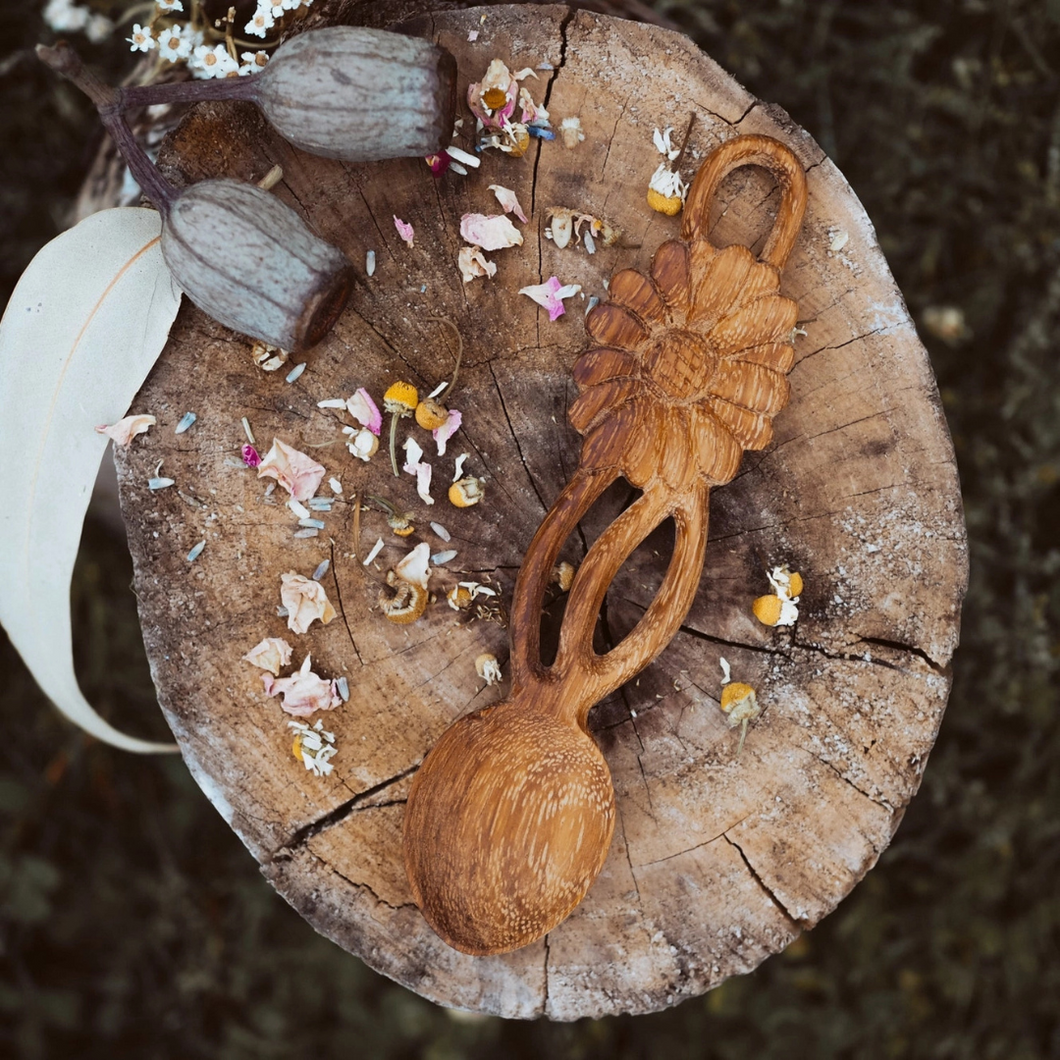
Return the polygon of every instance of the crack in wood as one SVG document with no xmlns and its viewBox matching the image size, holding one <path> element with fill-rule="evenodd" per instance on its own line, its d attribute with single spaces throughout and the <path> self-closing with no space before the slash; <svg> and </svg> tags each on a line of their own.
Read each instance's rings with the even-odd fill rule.
<svg viewBox="0 0 1060 1060">
<path fill-rule="evenodd" d="M 355 654 L 361 667 L 365 666 L 362 658 L 345 611 L 336 566 L 334 541 L 330 541 L 329 547 L 330 559 L 330 571 L 334 581 L 336 597 L 339 607 L 339 612 L 341 616 Z"/>
<path fill-rule="evenodd" d="M 805 922 L 804 918 L 800 918 L 792 914 L 769 886 L 765 882 L 754 867 L 739 844 L 729 837 L 725 832 L 720 836 L 736 850 L 754 880 L 783 916 L 789 921 L 792 926 L 797 928 L 800 924 Z"/>
<path fill-rule="evenodd" d="M 505 402 L 502 389 L 491 363 L 489 368 L 507 425 L 518 455 L 534 493 L 537 497 L 543 511 L 547 512 L 549 507 L 538 488 L 536 481 L 524 454 Z"/>
<path fill-rule="evenodd" d="M 274 861 L 287 859 L 300 847 L 304 846 L 308 840 L 339 823 L 357 809 L 359 805 L 376 794 L 414 774 L 421 764 L 417 763 L 407 769 L 360 792 L 331 810 L 296 830 L 288 839 L 266 855 L 263 864 L 268 864 Z"/>
</svg>

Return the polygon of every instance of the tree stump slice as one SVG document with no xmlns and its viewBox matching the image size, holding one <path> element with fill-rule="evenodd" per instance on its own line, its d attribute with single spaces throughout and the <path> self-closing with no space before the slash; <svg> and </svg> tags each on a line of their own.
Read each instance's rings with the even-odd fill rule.
<svg viewBox="0 0 1060 1060">
<path fill-rule="evenodd" d="M 159 424 L 118 458 L 144 636 L 162 706 L 192 773 L 281 894 L 318 930 L 381 972 L 438 1003 L 504 1016 L 564 1019 L 660 1009 L 751 969 L 831 911 L 879 858 L 917 788 L 945 706 L 966 578 L 966 549 L 955 461 L 928 361 L 857 198 L 810 137 L 777 108 L 756 101 L 688 40 L 670 31 L 560 7 L 511 7 L 440 13 L 415 27 L 457 55 L 462 90 L 497 56 L 516 69 L 553 65 L 525 83 L 558 122 L 579 115 L 586 139 L 573 149 L 536 141 L 522 160 L 487 151 L 477 172 L 434 180 L 421 159 L 358 165 L 308 157 L 278 139 L 249 105 L 199 106 L 172 136 L 164 156 L 171 179 L 259 178 L 276 162 L 285 172 L 277 193 L 348 254 L 360 275 L 350 306 L 294 385 L 251 364 L 250 344 L 185 303 L 164 354 L 133 407 L 156 414 Z M 700 590 L 680 634 L 640 677 L 594 708 L 589 723 L 614 775 L 619 817 L 607 864 L 580 907 L 543 941 L 502 957 L 469 957 L 443 944 L 409 898 L 400 840 L 404 800 L 415 769 L 451 721 L 507 693 L 476 678 L 474 659 L 485 650 L 507 663 L 507 636 L 499 610 L 476 617 L 447 608 L 443 593 L 461 580 L 491 585 L 505 606 L 525 547 L 578 459 L 580 439 L 567 422 L 573 360 L 587 347 L 580 299 L 555 323 L 517 289 L 556 276 L 602 298 L 612 270 L 647 266 L 657 245 L 679 233 L 680 220 L 649 211 L 644 192 L 658 162 L 653 127 L 683 128 L 696 111 L 685 175 L 716 144 L 739 133 L 762 132 L 788 143 L 808 169 L 809 212 L 781 284 L 801 317 L 790 399 L 767 450 L 747 454 L 737 479 L 712 494 L 710 538 Z M 364 386 L 377 398 L 398 377 L 427 390 L 450 375 L 455 345 L 450 329 L 427 318 L 448 317 L 463 333 L 464 364 L 450 403 L 464 412 L 464 427 L 435 465 L 434 507 L 419 501 L 411 476 L 394 479 L 384 450 L 367 465 L 347 454 L 340 431 L 348 416 L 316 404 Z M 347 676 L 351 701 L 321 718 L 338 739 L 333 774 L 317 779 L 292 757 L 288 719 L 242 655 L 264 636 L 284 636 L 327 677 Z M 275 436 L 314 455 L 345 487 L 317 538 L 295 539 L 296 518 L 239 459 L 246 415 L 263 451 Z M 511 187 L 530 216 L 523 246 L 493 253 L 498 275 L 464 284 L 456 267 L 461 214 L 498 212 L 489 184 Z M 388 624 L 376 607 L 386 570 L 418 539 L 459 553 L 431 579 L 439 599 L 411 626 Z M 743 169 L 725 183 L 711 242 L 761 244 L 777 197 L 763 172 Z M 635 553 L 608 594 L 600 635 L 615 642 L 637 622 L 666 568 L 665 539 Z M 309 574 L 330 558 L 323 584 L 340 617 L 296 636 L 276 614 L 282 572 Z M 625 230 L 619 246 L 559 249 L 543 235 L 550 205 L 594 213 Z M 806 582 L 795 629 L 768 629 L 752 618 L 751 600 L 769 590 L 763 568 L 784 562 Z M 741 751 L 719 708 L 722 655 L 765 707 Z M 354 557 L 353 491 L 384 496 L 414 515 L 415 536 L 395 538 L 378 510 L 364 511 Z M 458 511 L 444 497 L 457 453 L 488 489 L 482 505 Z M 629 498 L 613 488 L 564 549 L 572 563 Z M 176 486 L 152 494 L 146 486 L 159 461 Z M 392 215 L 415 225 L 415 247 L 401 243 Z M 387 545 L 371 567 L 359 561 L 379 535 Z M 172 433 L 186 410 L 199 414 L 191 431 Z M 448 547 L 429 528 L 432 519 L 450 530 Z M 377 253 L 375 276 L 364 275 L 366 250 Z M 202 539 L 206 550 L 191 564 L 184 557 Z"/>
</svg>

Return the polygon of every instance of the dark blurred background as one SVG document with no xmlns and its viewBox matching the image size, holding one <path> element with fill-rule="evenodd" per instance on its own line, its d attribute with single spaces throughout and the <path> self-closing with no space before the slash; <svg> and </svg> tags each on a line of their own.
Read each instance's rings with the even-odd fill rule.
<svg viewBox="0 0 1060 1060">
<path fill-rule="evenodd" d="M 1057 680 L 1060 635 L 1060 0 L 761 0 L 634 3 L 595 4 L 597 9 L 664 19 L 684 30 L 758 97 L 783 105 L 839 165 L 864 203 L 932 357 L 955 442 L 971 540 L 972 574 L 951 702 L 921 789 L 881 862 L 829 918 L 755 972 L 662 1014 L 560 1024 L 520 1023 L 447 1012 L 382 979 L 312 931 L 263 881 L 254 862 L 174 758 L 139 758 L 90 741 L 60 718 L 0 638 L 0 1056 L 57 1058 L 488 1057 L 648 1058 L 913 1057 L 1024 1060 L 1060 1056 L 1060 733 Z M 99 138 L 83 99 L 38 66 L 29 49 L 47 32 L 37 2 L 0 4 L 0 305 L 34 251 L 62 228 Z M 90 518 L 73 588 L 79 674 L 87 696 L 120 726 L 141 735 L 165 737 L 141 645 L 123 540 Z M 121 35 L 84 51 L 117 76 L 133 65 Z"/>
</svg>

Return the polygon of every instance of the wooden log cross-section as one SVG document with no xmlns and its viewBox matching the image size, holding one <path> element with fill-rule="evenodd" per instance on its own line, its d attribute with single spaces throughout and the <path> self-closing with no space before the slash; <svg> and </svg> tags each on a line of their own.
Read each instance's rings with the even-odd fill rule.
<svg viewBox="0 0 1060 1060">
<path fill-rule="evenodd" d="M 522 159 L 486 149 L 479 169 L 435 179 L 421 159 L 355 165 L 311 157 L 285 144 L 248 104 L 199 106 L 171 137 L 162 157 L 170 178 L 186 182 L 221 175 L 256 181 L 276 163 L 284 170 L 277 193 L 354 262 L 359 278 L 349 307 L 294 383 L 251 363 L 251 344 L 185 304 L 162 358 L 132 408 L 157 415 L 159 425 L 121 456 L 119 472 L 146 643 L 162 706 L 192 773 L 281 894 L 320 932 L 393 979 L 440 1003 L 503 1016 L 563 1018 L 658 1010 L 755 967 L 830 912 L 877 861 L 917 788 L 946 703 L 967 569 L 958 476 L 932 373 L 864 212 L 839 172 L 781 110 L 756 101 L 681 35 L 563 7 L 511 7 L 441 13 L 415 27 L 457 56 L 462 94 L 494 57 L 537 74 L 522 81 L 556 126 L 577 116 L 585 140 L 534 142 Z M 412 900 L 401 851 L 406 794 L 424 756 L 454 719 L 507 695 L 509 667 L 505 617 L 517 571 L 536 528 L 577 465 L 582 441 L 565 416 L 577 393 L 570 368 L 587 346 L 584 310 L 618 268 L 647 269 L 656 246 L 679 235 L 681 221 L 648 209 L 646 185 L 661 159 L 651 140 L 654 128 L 684 129 L 696 114 L 681 170 L 686 176 L 721 141 L 754 132 L 785 142 L 804 166 L 810 191 L 806 219 L 782 276 L 781 293 L 799 303 L 790 399 L 767 449 L 746 454 L 735 481 L 712 494 L 709 542 L 698 594 L 675 639 L 653 664 L 594 708 L 588 721 L 616 785 L 616 826 L 606 864 L 582 904 L 542 940 L 502 956 L 473 957 L 450 948 L 429 929 Z M 393 477 L 385 447 L 367 464 L 346 452 L 346 411 L 317 404 L 365 388 L 377 399 L 398 378 L 428 391 L 451 375 L 456 341 L 449 320 L 463 336 L 463 364 L 448 402 L 463 413 L 463 427 L 440 458 L 429 434 L 403 420 L 398 438 L 414 434 L 434 467 L 433 506 L 419 498 L 412 476 Z M 288 719 L 243 654 L 265 636 L 285 636 L 320 675 L 347 678 L 350 700 L 321 718 L 337 739 L 332 774 L 315 777 L 293 756 Z M 263 451 L 275 437 L 315 457 L 342 485 L 316 536 L 296 537 L 297 518 L 240 459 L 244 416 Z M 597 632 L 599 651 L 619 642 L 644 613 L 665 573 L 673 537 L 660 529 L 626 562 L 604 600 Z M 778 194 L 764 171 L 744 167 L 721 185 L 709 235 L 715 247 L 742 242 L 758 253 L 773 220 Z M 457 268 L 462 214 L 499 212 L 490 184 L 513 189 L 528 217 L 523 244 L 490 254 L 497 275 L 464 283 Z M 377 606 L 388 569 L 419 541 L 457 553 L 431 576 L 437 600 L 411 625 L 388 623 Z M 339 616 L 295 635 L 277 613 L 283 572 L 309 575 L 330 560 L 321 581 Z M 752 616 L 751 601 L 769 591 L 765 570 L 784 563 L 806 580 L 795 627 L 766 628 Z M 594 215 L 623 230 L 614 245 L 558 247 L 544 235 L 551 207 Z M 764 708 L 737 756 L 738 733 L 719 709 L 723 658 Z M 629 486 L 613 485 L 596 503 L 560 552 L 571 564 L 631 500 Z M 582 288 L 555 322 L 518 290 L 554 277 Z M 458 453 L 486 484 L 483 503 L 458 510 L 445 497 Z M 492 589 L 465 612 L 447 607 L 445 593 L 462 581 Z M 395 537 L 372 496 L 412 514 L 413 537 Z M 505 680 L 486 686 L 474 661 L 486 651 L 500 659 Z M 558 586 L 546 600 L 542 640 L 548 644 L 564 601 Z M 160 459 L 176 487 L 153 493 L 146 486 Z M 413 247 L 398 237 L 394 215 L 415 227 Z M 465 109 L 459 145 L 473 146 L 473 119 Z M 187 410 L 199 417 L 185 434 L 172 429 Z M 378 537 L 385 547 L 371 565 L 361 562 Z"/>
</svg>

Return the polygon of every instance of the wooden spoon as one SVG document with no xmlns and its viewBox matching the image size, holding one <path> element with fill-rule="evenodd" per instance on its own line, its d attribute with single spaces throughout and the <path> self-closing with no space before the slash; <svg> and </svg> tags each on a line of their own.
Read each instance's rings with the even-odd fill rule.
<svg viewBox="0 0 1060 1060">
<path fill-rule="evenodd" d="M 403 836 L 406 868 L 415 900 L 432 928 L 451 946 L 470 954 L 497 954 L 525 946 L 554 928 L 580 902 L 606 860 L 614 825 L 614 792 L 606 763 L 585 725 L 591 707 L 654 660 L 676 633 L 696 595 L 706 543 L 709 489 L 734 478 L 744 449 L 763 449 L 772 436 L 771 418 L 787 402 L 797 304 L 779 295 L 780 275 L 801 225 L 806 203 L 805 172 L 789 148 L 766 136 L 743 136 L 724 143 L 703 162 L 687 198 L 680 240 L 665 241 L 654 253 L 650 279 L 629 268 L 612 276 L 609 302 L 595 308 L 586 319 L 589 335 L 598 345 L 581 355 L 572 372 L 581 392 L 568 415 L 585 439 L 578 469 L 542 522 L 524 558 L 514 591 L 510 622 L 512 685 L 508 700 L 465 716 L 448 729 L 420 767 L 409 793 Z M 592 648 L 593 632 L 607 588 L 629 555 L 662 521 L 672 517 L 676 529 L 673 555 L 659 591 L 634 629 L 606 655 Z M 707 238 L 711 202 L 724 176 L 745 165 L 760 165 L 775 175 L 782 192 L 776 222 L 758 259 L 742 244 L 717 250 Z M 549 578 L 564 542 L 604 490 L 621 476 L 643 492 L 592 544 L 571 585 L 555 659 L 548 667 L 540 661 L 540 619 Z"/>
</svg>

